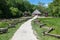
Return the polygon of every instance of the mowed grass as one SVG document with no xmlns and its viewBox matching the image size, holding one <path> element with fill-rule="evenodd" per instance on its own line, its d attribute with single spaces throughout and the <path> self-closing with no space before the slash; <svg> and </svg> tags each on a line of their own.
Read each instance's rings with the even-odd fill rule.
<svg viewBox="0 0 60 40">
<path fill-rule="evenodd" d="M 41 23 L 45 23 L 46 25 L 46 26 L 55 28 L 55 30 L 51 32 L 51 34 L 55 34 L 60 35 L 60 18 L 41 18 L 37 20 L 40 20 Z M 40 29 L 39 25 L 33 22 L 32 23 L 33 28 L 37 33 L 37 38 L 40 40 L 60 40 L 60 39 L 54 37 L 48 36 L 43 36 L 42 32 L 46 30 L 47 29 L 41 28 Z"/>
</svg>

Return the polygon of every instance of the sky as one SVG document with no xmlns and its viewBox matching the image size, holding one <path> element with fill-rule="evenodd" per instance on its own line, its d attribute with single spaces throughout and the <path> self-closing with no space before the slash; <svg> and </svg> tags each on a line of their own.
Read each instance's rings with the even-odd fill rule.
<svg viewBox="0 0 60 40">
<path fill-rule="evenodd" d="M 30 3 L 33 4 L 37 5 L 40 1 L 41 2 L 45 4 L 45 6 L 49 6 L 47 5 L 53 1 L 54 0 L 29 0 Z"/>
</svg>

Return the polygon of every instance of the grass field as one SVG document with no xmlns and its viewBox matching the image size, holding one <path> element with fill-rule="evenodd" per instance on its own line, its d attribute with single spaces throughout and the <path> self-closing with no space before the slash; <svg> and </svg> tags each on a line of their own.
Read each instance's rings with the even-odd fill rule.
<svg viewBox="0 0 60 40">
<path fill-rule="evenodd" d="M 55 28 L 55 30 L 50 33 L 55 34 L 56 34 L 60 35 L 60 18 L 41 18 L 37 20 L 40 20 L 41 23 L 45 23 L 46 25 L 46 26 Z M 40 40 L 60 40 L 60 39 L 54 37 L 48 36 L 43 36 L 42 32 L 46 30 L 47 29 L 41 28 L 40 29 L 39 25 L 33 22 L 32 23 L 33 29 L 37 32 L 37 36 L 39 39 Z"/>
<path fill-rule="evenodd" d="M 0 34 L 0 40 L 8 40 L 12 37 L 15 32 L 20 26 L 22 23 L 20 23 L 16 25 L 16 28 L 12 28 L 8 29 L 8 33 L 2 34 Z"/>
<path fill-rule="evenodd" d="M 29 19 L 27 18 L 20 18 L 21 20 L 20 19 L 21 22 L 16 24 L 16 27 L 14 28 L 9 28 L 7 33 L 1 34 L 0 35 L 0 40 L 10 40 L 14 34 L 21 25 L 22 24 Z M 1 26 L 0 24 L 0 27 L 5 27 L 7 24 L 4 22 L 0 22 Z M 16 21 L 8 21 L 8 23 L 15 23 Z M 23 19 L 23 20 L 22 21 L 22 19 Z M 18 22 L 19 21 L 17 21 L 17 22 Z"/>
</svg>

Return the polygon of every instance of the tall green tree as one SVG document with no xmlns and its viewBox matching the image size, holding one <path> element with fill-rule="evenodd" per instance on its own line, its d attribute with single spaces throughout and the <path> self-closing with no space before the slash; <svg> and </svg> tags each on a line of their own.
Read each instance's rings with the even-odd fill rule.
<svg viewBox="0 0 60 40">
<path fill-rule="evenodd" d="M 53 0 L 53 2 L 49 4 L 48 8 L 49 12 L 52 16 L 59 17 L 60 17 L 60 1 L 58 0 Z"/>
</svg>

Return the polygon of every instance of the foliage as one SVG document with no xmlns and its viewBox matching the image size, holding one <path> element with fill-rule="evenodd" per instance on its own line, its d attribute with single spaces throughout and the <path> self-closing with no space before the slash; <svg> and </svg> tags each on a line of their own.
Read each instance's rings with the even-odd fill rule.
<svg viewBox="0 0 60 40">
<path fill-rule="evenodd" d="M 31 5 L 32 6 L 27 0 L 0 0 L 0 18 L 12 18 L 19 17 L 23 16 L 23 13 L 21 12 L 27 11 L 31 11 L 32 9 Z M 30 9 L 30 7 L 31 7 L 31 8 Z"/>
<path fill-rule="evenodd" d="M 17 8 L 11 7 L 10 9 L 14 17 L 16 14 L 16 12 L 17 14 L 19 10 Z"/>
<path fill-rule="evenodd" d="M 28 11 L 31 13 L 36 9 L 41 10 L 39 11 L 44 12 L 45 9 L 44 9 L 43 5 L 36 5 L 32 4 L 27 0 L 0 0 L 0 18 L 14 18 L 23 16 L 23 12 Z M 31 15 L 30 13 L 29 15 Z"/>
<path fill-rule="evenodd" d="M 58 0 L 53 0 L 53 2 L 49 4 L 48 9 L 50 11 L 48 11 L 51 15 L 52 16 L 56 17 L 60 17 L 60 1 Z"/>
<path fill-rule="evenodd" d="M 10 9 L 13 16 L 14 17 L 19 17 L 20 15 L 18 8 L 11 7 Z"/>
<path fill-rule="evenodd" d="M 11 16 L 9 8 L 6 2 L 6 0 L 0 0 L 0 10 L 3 12 L 0 14 L 0 18 L 7 18 Z"/>
</svg>

